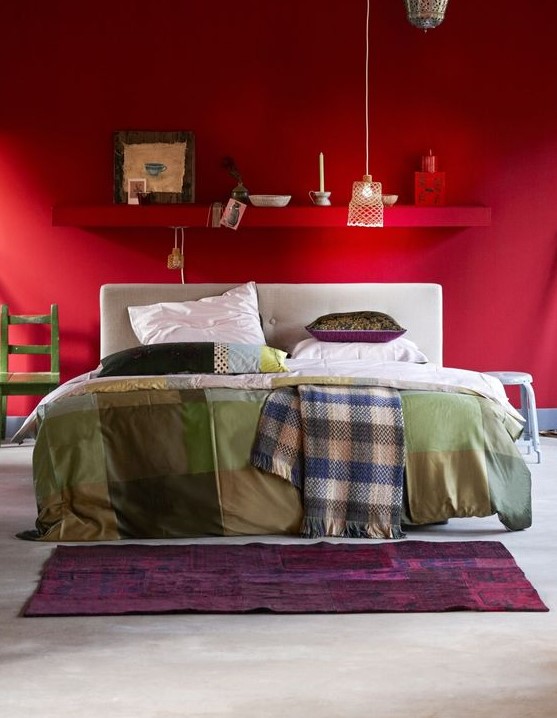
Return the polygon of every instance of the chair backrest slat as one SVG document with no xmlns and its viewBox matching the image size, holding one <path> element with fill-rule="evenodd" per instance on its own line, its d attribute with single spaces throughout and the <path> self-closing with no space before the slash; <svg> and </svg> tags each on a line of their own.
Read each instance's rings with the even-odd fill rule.
<svg viewBox="0 0 557 718">
<path fill-rule="evenodd" d="M 13 325 L 30 324 L 51 324 L 51 314 L 45 314 L 43 315 L 9 315 L 8 323 Z"/>
<path fill-rule="evenodd" d="M 52 345 L 34 345 L 26 344 L 24 345 L 9 345 L 8 352 L 12 354 L 52 354 Z"/>
</svg>

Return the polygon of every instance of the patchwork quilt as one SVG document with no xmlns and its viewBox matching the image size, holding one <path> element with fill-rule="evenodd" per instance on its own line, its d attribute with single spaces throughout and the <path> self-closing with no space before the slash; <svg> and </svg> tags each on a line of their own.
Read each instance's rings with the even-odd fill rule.
<svg viewBox="0 0 557 718">
<path fill-rule="evenodd" d="M 120 539 L 277 534 L 300 535 L 306 507 L 310 516 L 314 510 L 296 484 L 251 464 L 251 454 L 264 405 L 275 390 L 271 388 L 192 387 L 191 378 L 162 376 L 85 381 L 74 385 L 71 391 L 42 403 L 37 416 L 37 433 L 33 459 L 34 481 L 38 513 L 35 530 L 25 532 L 25 537 L 48 541 L 96 541 Z M 531 524 L 529 471 L 513 441 L 520 428 L 499 403 L 474 394 L 400 390 L 404 446 L 402 522 L 421 524 L 462 516 L 488 516 L 496 513 L 505 527 L 516 531 Z M 293 377 L 291 386 L 318 385 L 319 381 Z M 395 527 L 399 519 L 389 498 L 390 521 Z M 326 500 L 326 514 L 336 521 L 335 512 Z M 353 508 L 352 498 L 346 498 L 342 511 Z M 397 493 L 398 472 L 389 492 Z M 281 386 L 288 385 L 288 377 L 282 378 Z M 392 433 L 400 439 L 400 427 Z M 394 453 L 403 451 L 400 442 Z"/>
</svg>

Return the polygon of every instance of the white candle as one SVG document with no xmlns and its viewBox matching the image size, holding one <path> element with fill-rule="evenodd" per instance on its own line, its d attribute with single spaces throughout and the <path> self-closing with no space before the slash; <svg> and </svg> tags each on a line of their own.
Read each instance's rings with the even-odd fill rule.
<svg viewBox="0 0 557 718">
<path fill-rule="evenodd" d="M 319 192 L 325 192 L 324 173 L 324 156 L 322 151 L 319 155 Z"/>
</svg>

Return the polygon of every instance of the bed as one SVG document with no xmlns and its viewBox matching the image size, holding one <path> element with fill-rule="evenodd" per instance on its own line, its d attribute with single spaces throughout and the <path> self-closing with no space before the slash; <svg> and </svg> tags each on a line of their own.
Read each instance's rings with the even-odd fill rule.
<svg viewBox="0 0 557 718">
<path fill-rule="evenodd" d="M 442 366 L 442 290 L 437 284 L 247 284 L 108 284 L 100 292 L 100 366 L 69 381 L 44 398 L 17 435 L 16 441 L 34 433 L 33 472 L 38 514 L 35 529 L 23 531 L 21 537 L 47 541 L 95 541 L 125 539 L 247 535 L 344 536 L 397 539 L 410 527 L 462 517 L 498 515 L 504 530 L 522 530 L 531 525 L 530 472 L 515 444 L 522 430 L 522 418 L 508 401 L 501 383 L 490 375 Z M 389 317 L 400 330 L 394 339 L 352 326 L 341 335 L 315 320 L 370 314 Z"/>
</svg>

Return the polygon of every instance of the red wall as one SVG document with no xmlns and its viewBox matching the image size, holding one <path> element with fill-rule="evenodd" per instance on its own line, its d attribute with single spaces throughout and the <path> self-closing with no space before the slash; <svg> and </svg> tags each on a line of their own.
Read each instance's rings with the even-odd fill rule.
<svg viewBox="0 0 557 718">
<path fill-rule="evenodd" d="M 179 282 L 178 274 L 165 269 L 173 238 L 170 230 L 89 231 L 51 226 L 51 205 L 70 202 L 112 202 L 112 132 L 121 129 L 194 130 L 197 143 L 197 201 L 205 203 L 226 198 L 233 184 L 220 165 L 225 154 L 234 156 L 252 193 L 292 193 L 294 203 L 307 203 L 307 191 L 317 187 L 317 155 L 325 152 L 327 185 L 335 204 L 348 204 L 352 182 L 365 171 L 364 98 L 365 0 L 243 0 L 240 4 L 222 0 L 98 0 L 94 2 L 17 0 L 0 8 L 3 37 L 0 51 L 0 300 L 20 312 L 41 311 L 52 302 L 60 303 L 63 378 L 91 369 L 98 363 L 98 292 L 104 282 Z M 493 222 L 490 228 L 398 230 L 365 229 L 268 231 L 186 230 L 186 281 L 431 281 L 443 284 L 445 300 L 445 364 L 482 370 L 519 369 L 533 373 L 539 407 L 557 407 L 554 377 L 557 322 L 557 101 L 554 90 L 557 64 L 554 42 L 557 6 L 552 0 L 538 0 L 527 22 L 521 0 L 450 0 L 444 25 L 425 34 L 407 24 L 402 0 L 372 0 L 371 63 L 371 171 L 388 192 L 398 192 L 401 203 L 411 203 L 413 175 L 422 153 L 432 146 L 446 172 L 449 204 L 477 203 L 492 206 Z"/>
</svg>

